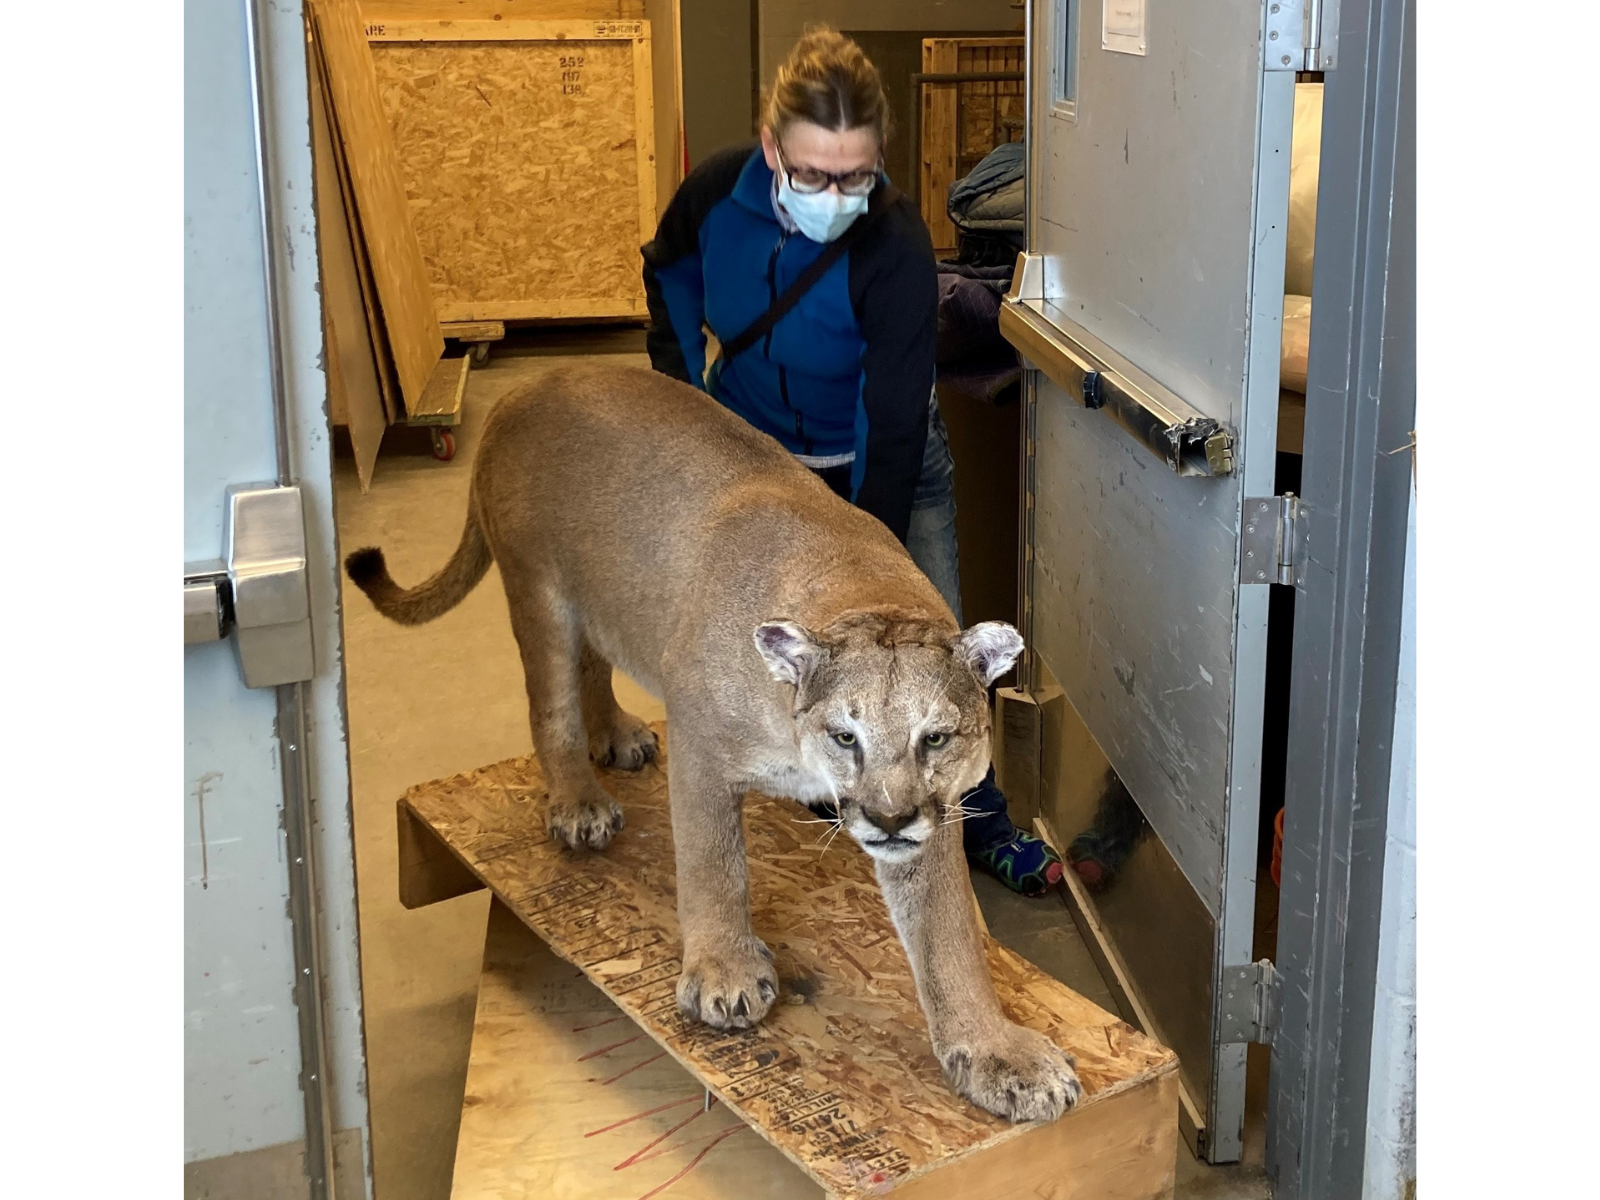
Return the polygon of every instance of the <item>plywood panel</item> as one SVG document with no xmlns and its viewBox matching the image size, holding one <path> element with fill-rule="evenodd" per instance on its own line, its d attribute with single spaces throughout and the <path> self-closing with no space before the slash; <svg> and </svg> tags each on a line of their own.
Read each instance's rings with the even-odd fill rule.
<svg viewBox="0 0 1600 1200">
<path fill-rule="evenodd" d="M 311 70 L 310 112 L 313 138 L 313 164 L 325 337 L 325 356 L 333 423 L 347 427 L 362 492 L 368 490 L 387 421 L 376 360 L 371 345 L 351 234 L 334 159 L 333 136 L 328 124 L 320 70 Z"/>
<path fill-rule="evenodd" d="M 671 832 L 664 761 L 635 775 L 606 771 L 605 782 L 626 811 L 626 830 L 604 853 L 575 855 L 550 839 L 542 826 L 543 779 L 531 755 L 411 789 L 401 802 L 562 958 L 576 965 L 661 1047 L 821 1186 L 842 1198 L 874 1195 L 972 1154 L 1011 1153 L 1010 1142 L 1041 1127 L 1009 1125 L 950 1092 L 930 1047 L 909 969 L 864 852 L 842 839 L 819 848 L 808 812 L 790 803 L 752 797 L 745 808 L 754 927 L 774 950 L 783 993 L 761 1026 L 726 1034 L 686 1020 L 677 1010 L 673 988 L 680 967 Z M 1085 1097 L 1044 1146 L 1075 1145 L 1100 1136 L 1088 1114 L 1117 1095 L 1158 1085 L 1177 1068 L 1172 1053 L 987 938 L 986 952 L 1002 1006 L 1012 1019 L 1046 1034 L 1076 1057 Z M 982 1188 L 958 1193 L 975 1199 L 1016 1193 Z"/>
<path fill-rule="evenodd" d="M 389 23 L 373 28 L 373 57 L 409 192 L 412 213 L 441 319 L 449 321 L 638 315 L 645 311 L 638 248 L 653 232 L 657 213 L 649 31 L 647 22 L 507 22 Z"/>
<path fill-rule="evenodd" d="M 394 148 L 355 0 L 311 0 L 311 11 L 336 115 L 336 130 L 349 171 L 362 243 L 366 249 L 400 389 L 406 405 L 418 401 L 443 350 L 443 340 Z"/>
<path fill-rule="evenodd" d="M 646 0 L 643 15 L 650 22 L 651 42 L 653 116 L 656 160 L 655 217 L 658 221 L 683 178 L 686 170 L 680 7 L 678 0 Z M 655 221 L 640 244 L 654 236 Z"/>
<path fill-rule="evenodd" d="M 320 89 L 323 100 L 323 112 L 330 134 L 331 155 L 341 192 L 345 216 L 362 299 L 368 339 L 375 360 L 386 419 L 392 425 L 403 418 L 404 408 L 372 271 L 361 228 L 354 190 L 327 82 L 328 74 L 319 43 L 314 38 L 307 50 L 315 86 Z"/>
<path fill-rule="evenodd" d="M 706 1104 L 699 1082 L 641 1032 L 583 973 L 557 957 L 502 904 L 491 905 L 451 1193 L 458 1200 L 631 1200 L 659 1194 L 663 1200 L 824 1200 L 821 1188 L 725 1107 Z"/>
<path fill-rule="evenodd" d="M 404 908 L 415 909 L 482 889 L 483 885 L 451 852 L 439 838 L 404 805 L 399 804 L 397 811 L 399 897 Z"/>
<path fill-rule="evenodd" d="M 895 1200 L 996 1200 L 1015 1197 L 1047 1197 L 1051 1200 L 1167 1200 L 1174 1195 L 1177 1155 L 1178 1078 L 1175 1073 L 1165 1075 L 1151 1085 L 1119 1093 L 1072 1118 L 1030 1130 L 1000 1154 L 970 1156 L 892 1191 Z"/>
</svg>

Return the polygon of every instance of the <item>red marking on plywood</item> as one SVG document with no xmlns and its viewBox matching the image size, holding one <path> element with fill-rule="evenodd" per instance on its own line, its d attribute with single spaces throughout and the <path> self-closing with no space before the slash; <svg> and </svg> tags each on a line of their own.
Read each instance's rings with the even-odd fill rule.
<svg viewBox="0 0 1600 1200">
<path fill-rule="evenodd" d="M 642 1195 L 638 1200 L 649 1200 L 684 1177 L 700 1163 L 720 1141 L 748 1127 L 742 1124 L 725 1129 L 713 1137 L 709 1143 L 684 1167 L 676 1174 L 661 1184 Z"/>
<path fill-rule="evenodd" d="M 584 1134 L 585 1138 L 610 1131 L 643 1118 L 683 1104 L 700 1100 L 699 1096 L 692 1096 L 676 1101 L 670 1102 Z"/>
<path fill-rule="evenodd" d="M 611 1044 L 582 1055 L 577 1061 L 583 1062 L 599 1056 L 621 1047 L 638 1041 L 647 1036 L 642 1032 L 632 1037 Z"/>
<path fill-rule="evenodd" d="M 612 1077 L 600 1081 L 601 1085 L 608 1085 L 636 1070 L 666 1057 L 667 1052 L 663 1051 L 630 1066 Z"/>
</svg>

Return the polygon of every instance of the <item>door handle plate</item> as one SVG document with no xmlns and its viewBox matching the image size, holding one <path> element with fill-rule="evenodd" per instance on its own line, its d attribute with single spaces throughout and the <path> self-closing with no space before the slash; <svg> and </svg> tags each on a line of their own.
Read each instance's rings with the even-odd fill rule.
<svg viewBox="0 0 1600 1200">
<path fill-rule="evenodd" d="M 231 586 L 235 644 L 246 685 L 253 688 L 269 687 L 311 679 L 314 672 L 303 498 L 299 487 L 266 483 L 230 486 L 227 493 L 224 561 Z"/>
<path fill-rule="evenodd" d="M 210 562 L 186 565 L 184 585 L 185 644 L 211 643 L 232 635 L 245 684 L 253 689 L 270 687 L 312 679 L 315 667 L 309 595 L 309 575 L 302 494 L 298 487 L 266 483 L 229 486 L 225 503 L 224 558 Z"/>
</svg>

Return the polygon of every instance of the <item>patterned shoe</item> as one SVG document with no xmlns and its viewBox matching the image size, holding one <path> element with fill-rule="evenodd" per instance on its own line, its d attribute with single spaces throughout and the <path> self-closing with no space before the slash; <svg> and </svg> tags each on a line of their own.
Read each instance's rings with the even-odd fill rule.
<svg viewBox="0 0 1600 1200">
<path fill-rule="evenodd" d="M 1062 879 L 1065 869 L 1059 856 L 1046 842 L 1018 830 L 1014 839 L 984 851 L 968 854 L 968 861 L 978 866 L 1017 893 L 1031 897 L 1046 895 Z"/>
</svg>

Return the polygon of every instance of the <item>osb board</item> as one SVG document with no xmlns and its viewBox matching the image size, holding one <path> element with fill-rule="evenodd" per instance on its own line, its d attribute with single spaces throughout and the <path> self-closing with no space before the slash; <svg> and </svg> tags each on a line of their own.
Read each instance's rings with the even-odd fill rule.
<svg viewBox="0 0 1600 1200">
<path fill-rule="evenodd" d="M 1176 1184 L 1179 1076 L 1172 1071 L 1147 1085 L 1118 1093 L 1077 1115 L 1074 1121 L 1035 1126 L 997 1154 L 969 1155 L 946 1168 L 920 1177 L 891 1193 L 896 1200 L 967 1200 L 978 1197 L 1047 1197 L 1051 1200 L 1171 1200 Z"/>
<path fill-rule="evenodd" d="M 1023 82 L 989 81 L 960 84 L 927 84 L 922 87 L 919 132 L 921 137 L 919 194 L 922 212 L 937 252 L 946 253 L 957 248 L 957 232 L 946 211 L 950 187 L 1000 143 L 1021 140 L 1025 101 Z M 1023 38 L 928 38 L 922 44 L 922 70 L 927 73 L 1024 71 L 1025 54 Z"/>
<path fill-rule="evenodd" d="M 313 97 L 320 93 L 322 100 L 322 114 L 330 134 L 328 147 L 341 194 L 344 215 L 355 265 L 364 313 L 366 333 L 376 366 L 386 421 L 392 425 L 403 417 L 404 406 L 386 331 L 382 322 L 381 308 L 363 235 L 348 163 L 344 155 L 337 117 L 329 93 L 327 69 L 319 42 L 311 37 L 308 52 Z M 312 152 L 317 153 L 315 141 Z"/>
<path fill-rule="evenodd" d="M 361 492 L 368 491 L 387 421 L 376 362 L 371 344 L 350 231 L 333 156 L 332 137 L 327 120 L 319 70 L 310 71 L 310 115 L 312 124 L 315 201 L 322 288 L 326 362 L 332 422 L 348 429 Z"/>
<path fill-rule="evenodd" d="M 822 1200 L 822 1189 L 721 1103 L 706 1107 L 700 1083 L 638 1029 L 583 973 L 560 959 L 500 903 L 491 905 L 451 1191 L 454 1200 L 631 1200 L 663 1193 L 671 1200 Z"/>
<path fill-rule="evenodd" d="M 361 235 L 368 256 L 402 396 L 408 406 L 419 399 L 444 348 L 426 269 L 412 224 L 393 140 L 380 98 L 356 0 L 311 0 L 310 7 L 336 116 L 336 129 L 349 171 Z"/>
<path fill-rule="evenodd" d="M 684 170 L 681 59 L 679 48 L 679 8 L 677 0 L 364 0 L 361 7 L 364 18 L 372 24 L 399 20 L 644 19 L 651 21 L 656 179 L 657 219 L 682 179 Z"/>
<path fill-rule="evenodd" d="M 650 29 L 645 21 L 388 22 L 370 25 L 373 55 L 441 320 L 450 321 L 633 316 L 645 312 L 638 248 L 654 234 L 656 208 Z"/>
<path fill-rule="evenodd" d="M 775 952 L 783 994 L 755 1030 L 724 1034 L 688 1020 L 677 1011 L 673 987 L 680 968 L 664 749 L 661 762 L 633 775 L 606 771 L 605 783 L 625 809 L 627 828 L 604 853 L 575 855 L 551 840 L 542 829 L 543 777 L 531 755 L 415 787 L 400 802 L 561 957 L 579 967 L 665 1050 L 826 1190 L 843 1198 L 872 1195 L 1030 1132 L 979 1110 L 951 1092 L 932 1053 L 910 972 L 864 853 L 840 838 L 821 851 L 808 812 L 790 803 L 750 797 L 745 820 L 754 926 Z M 1051 1037 L 1075 1056 L 1086 1095 L 1063 1121 L 1071 1125 L 1117 1094 L 1151 1085 L 1176 1069 L 1175 1055 L 992 941 L 985 944 L 1002 1006 L 1010 1017 Z"/>
</svg>

